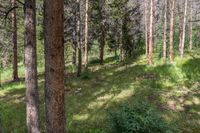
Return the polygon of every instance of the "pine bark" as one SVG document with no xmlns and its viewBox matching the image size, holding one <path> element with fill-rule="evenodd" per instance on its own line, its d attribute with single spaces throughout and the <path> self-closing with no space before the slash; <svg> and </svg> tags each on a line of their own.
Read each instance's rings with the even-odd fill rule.
<svg viewBox="0 0 200 133">
<path fill-rule="evenodd" d="M 153 48 L 153 0 L 149 1 L 151 2 L 150 5 L 150 28 L 149 26 L 150 30 L 149 35 L 150 33 L 149 38 L 149 64 L 151 65 L 152 64 L 152 60 Z"/>
<path fill-rule="evenodd" d="M 39 133 L 39 121 L 38 108 L 39 104 L 38 103 L 39 99 L 38 92 L 37 71 L 37 63 L 36 44 L 36 17 L 35 0 L 25 0 L 25 23 L 24 21 L 25 29 L 25 72 L 26 92 L 26 114 L 28 133 Z"/>
<path fill-rule="evenodd" d="M 145 39 L 146 53 L 146 57 L 148 60 L 148 24 L 147 20 L 148 22 L 147 15 L 147 0 L 144 1 L 145 7 L 144 11 L 145 9 Z"/>
<path fill-rule="evenodd" d="M 164 18 L 164 37 L 163 50 L 163 56 L 165 63 L 166 61 L 166 53 L 167 49 L 166 51 L 167 47 L 167 43 L 166 45 L 167 37 L 167 30 L 166 32 L 167 28 L 167 0 L 165 0 L 165 5 Z"/>
<path fill-rule="evenodd" d="M 82 29 L 81 25 L 82 27 L 81 22 L 81 15 L 80 8 L 81 10 L 80 4 L 80 0 L 75 1 L 77 2 L 77 40 L 78 44 L 77 42 L 78 46 L 78 59 L 77 72 L 77 76 L 78 78 L 81 74 L 82 70 L 82 36 L 81 29 Z"/>
<path fill-rule="evenodd" d="M 88 6 L 89 3 L 88 2 L 90 1 L 86 0 L 85 1 L 85 68 L 87 68 L 88 62 L 88 8 L 89 4 Z"/>
<path fill-rule="evenodd" d="M 188 0 L 185 0 L 184 13 L 183 27 L 182 41 L 181 48 L 181 58 L 183 58 L 184 54 L 185 40 L 185 34 L 186 26 L 187 14 L 187 10 Z"/>
<path fill-rule="evenodd" d="M 175 0 L 171 0 L 171 7 L 170 22 L 170 46 L 169 51 L 170 63 L 173 63 L 173 43 L 174 29 L 174 12 L 175 4 Z"/>
<path fill-rule="evenodd" d="M 46 119 L 46 133 L 64 133 L 66 124 L 65 117 L 65 112 L 64 91 L 64 23 L 63 25 L 64 19 L 64 10 L 63 4 L 64 6 L 64 1 L 62 0 L 44 0 L 44 33 L 45 55 L 45 97 Z"/>
<path fill-rule="evenodd" d="M 12 35 L 13 51 L 13 81 L 15 81 L 19 80 L 18 73 L 18 54 L 17 39 L 17 23 L 16 14 L 16 10 L 15 8 L 12 12 Z M 16 0 L 11 0 L 12 7 L 15 7 L 16 5 Z"/>
</svg>

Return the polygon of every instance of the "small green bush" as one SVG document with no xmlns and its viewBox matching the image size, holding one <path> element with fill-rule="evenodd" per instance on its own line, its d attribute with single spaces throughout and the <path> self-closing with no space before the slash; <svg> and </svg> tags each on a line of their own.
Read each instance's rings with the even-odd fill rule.
<svg viewBox="0 0 200 133">
<path fill-rule="evenodd" d="M 91 73 L 87 70 L 86 70 L 82 72 L 81 75 L 81 79 L 86 80 L 90 79 L 91 77 Z"/>
<path fill-rule="evenodd" d="M 124 106 L 119 108 L 119 110 L 113 114 L 112 115 L 112 119 L 114 123 L 114 130 L 119 133 L 169 133 L 173 132 L 169 129 L 169 126 L 156 111 L 156 110 L 146 103 L 140 103 L 136 105 L 135 105 L 132 107 Z"/>
<path fill-rule="evenodd" d="M 100 64 L 100 59 L 96 58 L 98 59 L 94 58 L 96 59 L 91 60 L 90 63 L 92 65 Z"/>
</svg>

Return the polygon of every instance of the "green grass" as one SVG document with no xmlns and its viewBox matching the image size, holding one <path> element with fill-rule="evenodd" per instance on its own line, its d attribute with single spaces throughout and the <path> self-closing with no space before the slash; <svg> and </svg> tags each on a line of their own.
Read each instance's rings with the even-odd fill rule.
<svg viewBox="0 0 200 133">
<path fill-rule="evenodd" d="M 196 133 L 200 131 L 200 55 L 193 52 L 196 54 L 187 54 L 185 58 L 181 59 L 177 57 L 172 65 L 168 64 L 164 64 L 162 60 L 155 59 L 153 66 L 146 65 L 146 60 L 143 55 L 133 59 L 129 59 L 123 62 L 119 62 L 114 57 L 106 57 L 104 66 L 98 65 L 98 60 L 90 61 L 89 70 L 83 74 L 88 78 L 79 77 L 79 78 L 75 77 L 75 74 L 69 74 L 66 79 L 66 103 L 67 129 L 69 133 L 112 133 L 112 123 L 110 119 L 110 113 L 114 112 L 122 105 L 131 105 L 136 103 L 139 101 L 145 101 L 156 108 L 166 122 L 170 124 L 172 128 L 176 128 L 178 131 L 188 133 Z M 4 82 L 0 91 L 0 127 L 2 127 L 5 133 L 9 132 L 20 133 L 26 132 L 25 107 L 25 99 L 24 101 L 25 91 L 24 80 L 16 83 Z M 44 78 L 41 74 L 39 77 L 40 101 L 40 115 L 41 131 L 44 132 L 45 123 L 44 118 Z M 11 77 L 10 69 L 3 72 L 3 81 L 5 81 Z M 69 68 L 67 70 L 74 70 L 73 68 Z M 20 75 L 24 76 L 22 71 Z M 40 72 L 44 71 L 40 68 Z"/>
</svg>

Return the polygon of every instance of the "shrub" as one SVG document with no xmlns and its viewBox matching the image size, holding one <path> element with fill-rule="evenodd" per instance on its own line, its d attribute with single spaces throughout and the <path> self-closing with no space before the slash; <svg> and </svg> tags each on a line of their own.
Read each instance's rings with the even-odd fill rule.
<svg viewBox="0 0 200 133">
<path fill-rule="evenodd" d="M 114 123 L 114 129 L 119 133 L 170 133 L 173 131 L 169 130 L 169 125 L 163 120 L 161 116 L 159 116 L 158 112 L 146 103 L 140 103 L 131 107 L 125 106 L 119 108 L 118 111 L 113 114 L 112 115 L 112 119 Z"/>
<path fill-rule="evenodd" d="M 81 75 L 81 79 L 86 80 L 90 79 L 91 78 L 91 74 L 90 74 L 89 70 L 86 70 L 82 72 Z"/>
<path fill-rule="evenodd" d="M 91 60 L 89 64 L 93 65 L 100 64 L 100 59 L 95 59 Z"/>
</svg>

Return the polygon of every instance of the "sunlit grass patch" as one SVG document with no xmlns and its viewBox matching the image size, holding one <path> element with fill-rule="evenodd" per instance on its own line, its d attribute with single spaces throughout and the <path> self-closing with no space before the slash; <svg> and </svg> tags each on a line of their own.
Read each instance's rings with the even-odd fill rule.
<svg viewBox="0 0 200 133">
<path fill-rule="evenodd" d="M 200 74 L 199 67 L 200 61 L 198 56 L 193 57 L 189 55 L 186 55 L 185 59 L 175 58 L 174 64 L 164 64 L 164 62 L 157 59 L 154 60 L 154 65 L 149 66 L 144 55 L 128 59 L 123 62 L 119 62 L 119 59 L 110 55 L 106 57 L 104 65 L 99 65 L 97 60 L 91 61 L 87 71 L 84 71 L 81 77 L 77 78 L 74 72 L 77 69 L 72 65 L 67 65 L 67 72 L 65 82 L 65 94 L 67 126 L 69 132 L 76 133 L 108 133 L 113 131 L 110 128 L 113 123 L 110 120 L 110 114 L 114 113 L 120 106 L 127 105 L 127 106 L 138 103 L 140 101 L 146 102 L 150 106 L 154 107 L 161 117 L 174 128 L 174 126 L 182 132 L 196 132 L 200 130 L 200 94 L 199 90 L 200 86 L 199 79 Z M 20 71 L 21 79 L 19 82 L 4 82 L 0 91 L 0 116 L 2 124 L 6 132 L 12 132 L 12 128 L 16 128 L 14 132 L 26 133 L 25 114 L 25 86 L 23 73 L 24 69 L 23 66 Z M 44 69 L 43 65 L 38 66 L 39 74 L 38 78 L 40 99 L 40 117 L 41 131 L 45 132 L 44 87 Z M 4 81 L 10 80 L 12 72 L 10 68 L 3 73 Z"/>
</svg>

